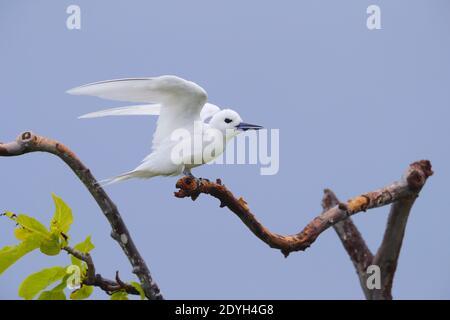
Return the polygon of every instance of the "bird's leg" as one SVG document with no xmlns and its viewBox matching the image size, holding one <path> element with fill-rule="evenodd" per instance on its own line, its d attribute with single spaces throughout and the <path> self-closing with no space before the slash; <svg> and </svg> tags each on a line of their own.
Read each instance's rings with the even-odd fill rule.
<svg viewBox="0 0 450 320">
<path fill-rule="evenodd" d="M 205 178 L 198 178 L 194 176 L 191 172 L 191 169 L 189 169 L 185 168 L 183 171 L 183 175 L 190 177 L 193 179 L 195 179 L 197 182 L 201 182 L 201 180 L 205 180 L 205 181 L 209 182 L 209 180 Z"/>
<path fill-rule="evenodd" d="M 195 179 L 197 178 L 191 173 L 191 169 L 185 168 L 183 171 L 183 175 L 191 177 Z"/>
</svg>

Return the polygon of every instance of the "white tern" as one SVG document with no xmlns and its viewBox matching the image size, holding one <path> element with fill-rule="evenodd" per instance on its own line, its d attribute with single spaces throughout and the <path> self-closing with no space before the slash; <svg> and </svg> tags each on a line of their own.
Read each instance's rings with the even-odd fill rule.
<svg viewBox="0 0 450 320">
<path fill-rule="evenodd" d="M 243 131 L 251 129 L 257 130 L 263 127 L 243 122 L 240 116 L 236 111 L 229 109 L 221 109 L 215 105 L 207 103 L 207 92 L 196 83 L 171 75 L 148 78 L 134 78 L 110 80 L 88 84 L 68 90 L 68 94 L 95 96 L 105 99 L 152 104 L 136 105 L 109 109 L 91 113 L 82 116 L 79 118 L 92 118 L 108 116 L 137 115 L 154 115 L 158 116 L 156 129 L 153 135 L 151 152 L 137 168 L 105 181 L 105 185 L 133 178 L 149 178 L 157 176 L 174 176 L 182 174 L 191 175 L 191 169 L 200 165 L 210 162 L 223 153 L 228 141 Z M 179 161 L 174 161 L 173 151 L 176 146 L 180 147 L 180 142 L 173 138 L 173 132 L 182 129 L 194 138 L 185 140 L 191 144 L 196 135 L 200 135 L 201 147 L 193 150 L 189 145 L 186 150 L 190 150 L 182 155 Z M 214 151 L 204 157 L 205 149 L 211 146 L 211 140 L 210 133 L 213 128 L 213 132 L 219 132 L 222 138 L 215 141 Z M 192 157 L 197 160 L 200 156 L 200 161 L 192 161 Z M 196 125 L 200 124 L 200 131 Z"/>
</svg>

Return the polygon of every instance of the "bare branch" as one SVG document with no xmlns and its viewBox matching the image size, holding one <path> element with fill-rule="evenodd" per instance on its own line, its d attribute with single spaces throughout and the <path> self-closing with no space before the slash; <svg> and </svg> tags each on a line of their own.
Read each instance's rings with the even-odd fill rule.
<svg viewBox="0 0 450 320">
<path fill-rule="evenodd" d="M 32 152 L 45 152 L 53 154 L 57 156 L 66 163 L 83 183 L 94 198 L 112 227 L 111 235 L 117 241 L 133 267 L 133 271 L 139 279 L 147 298 L 150 299 L 161 299 L 163 298 L 157 285 L 153 280 L 146 264 L 135 245 L 129 232 L 116 206 L 109 197 L 88 169 L 68 147 L 52 139 L 36 135 L 31 132 L 23 132 L 15 141 L 7 143 L 0 143 L 0 156 L 18 156 Z"/>
<path fill-rule="evenodd" d="M 379 266 L 381 273 L 381 289 L 377 289 L 371 290 L 371 295 L 370 299 L 379 300 L 392 299 L 392 286 L 393 280 L 397 266 L 401 248 L 407 223 L 410 212 L 413 205 L 428 177 L 433 174 L 430 162 L 420 161 L 412 164 L 405 175 L 405 179 L 410 187 L 410 188 L 416 192 L 393 203 L 391 207 L 384 236 L 381 244 L 371 264 Z"/>
<path fill-rule="evenodd" d="M 189 197 L 193 200 L 197 199 L 201 193 L 209 194 L 218 199 L 221 207 L 227 207 L 238 216 L 241 220 L 252 232 L 256 236 L 271 247 L 278 249 L 287 257 L 291 252 L 304 250 L 310 246 L 320 234 L 330 227 L 352 215 L 362 211 L 390 204 L 398 200 L 415 197 L 425 183 L 428 177 L 432 174 L 430 161 L 423 160 L 411 164 L 401 181 L 395 182 L 381 189 L 363 194 L 349 200 L 345 204 L 341 203 L 324 212 L 312 220 L 303 230 L 296 234 L 284 236 L 271 232 L 258 221 L 250 210 L 246 202 L 241 198 L 236 198 L 218 179 L 216 183 L 203 179 L 197 179 L 187 176 L 179 179 L 176 186 L 180 190 L 175 192 L 175 196 L 180 198 Z"/>
<path fill-rule="evenodd" d="M 371 253 L 350 217 L 334 226 L 357 271 L 362 289 L 367 299 L 376 300 L 381 300 L 392 299 L 392 286 L 400 252 L 409 213 L 417 197 L 427 178 L 433 174 L 429 161 L 419 161 L 410 165 L 403 179 L 414 193 L 409 196 L 399 199 L 392 204 L 384 237 L 381 245 L 375 257 Z M 369 265 L 376 265 L 380 268 L 381 274 L 381 284 L 380 289 L 369 289 L 367 285 L 367 280 L 369 276 L 366 271 Z M 324 209 L 329 208 L 338 203 L 336 196 L 329 190 L 325 190 L 323 205 Z"/>
<path fill-rule="evenodd" d="M 190 196 L 194 201 L 202 193 L 210 194 L 221 201 L 220 207 L 227 207 L 238 216 L 251 231 L 259 238 L 273 248 L 280 249 L 285 256 L 294 251 L 303 250 L 310 246 L 321 233 L 331 226 L 333 226 L 351 259 L 357 272 L 364 293 L 367 299 L 392 299 L 391 290 L 408 216 L 414 202 L 429 176 L 433 175 L 430 162 L 425 160 L 412 163 L 401 180 L 386 187 L 373 192 L 369 192 L 349 200 L 345 204 L 340 202 L 331 190 L 325 189 L 322 202 L 323 212 L 311 222 L 300 232 L 294 235 L 285 236 L 272 233 L 259 222 L 251 212 L 246 202 L 241 198 L 237 199 L 218 179 L 215 184 L 207 180 L 184 177 L 178 181 L 176 187 L 180 189 L 174 196 L 181 198 Z M 374 257 L 349 216 L 368 209 L 392 204 L 387 226 L 382 244 Z M 368 289 L 367 284 L 368 275 L 366 271 L 370 264 L 377 264 L 381 270 L 381 289 Z"/>
<path fill-rule="evenodd" d="M 397 266 L 403 239 L 409 214 L 416 198 L 412 197 L 410 198 L 402 199 L 392 204 L 385 232 L 382 243 L 377 252 L 373 260 L 373 265 L 377 265 L 380 269 L 381 273 L 381 290 L 376 289 L 372 290 L 371 299 L 378 300 L 392 300 L 392 286 L 393 280 Z"/>
<path fill-rule="evenodd" d="M 366 271 L 368 266 L 372 264 L 373 255 L 367 246 L 362 236 L 350 217 L 337 223 L 333 226 L 350 258 L 357 272 L 360 281 L 360 285 L 367 300 L 371 298 L 371 290 L 369 290 L 366 283 L 368 275 Z M 324 189 L 324 196 L 322 202 L 322 206 L 325 212 L 334 206 L 339 204 L 339 201 L 334 193 L 328 189 Z"/>
</svg>

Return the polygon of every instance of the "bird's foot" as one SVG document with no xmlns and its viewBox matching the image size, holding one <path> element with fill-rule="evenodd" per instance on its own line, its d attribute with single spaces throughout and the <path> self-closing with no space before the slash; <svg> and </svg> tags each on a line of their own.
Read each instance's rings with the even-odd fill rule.
<svg viewBox="0 0 450 320">
<path fill-rule="evenodd" d="M 193 200 L 196 200 L 201 193 L 210 193 L 211 189 L 221 188 L 225 188 L 221 180 L 217 178 L 216 182 L 212 182 L 208 179 L 204 178 L 196 178 L 191 175 L 187 175 L 177 180 L 176 186 L 179 190 L 173 193 L 176 197 L 181 198 L 189 197 Z"/>
<path fill-rule="evenodd" d="M 199 196 L 200 192 L 199 188 L 200 188 L 203 179 L 194 177 L 192 174 L 188 174 L 190 175 L 186 175 L 178 180 L 176 184 L 176 187 L 180 189 L 180 190 L 174 193 L 175 196 L 179 198 L 190 197 L 194 200 Z"/>
</svg>

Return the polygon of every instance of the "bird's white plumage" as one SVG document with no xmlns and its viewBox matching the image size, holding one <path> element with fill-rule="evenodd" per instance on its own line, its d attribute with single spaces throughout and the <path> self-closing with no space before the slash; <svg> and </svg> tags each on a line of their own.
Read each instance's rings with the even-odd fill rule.
<svg viewBox="0 0 450 320">
<path fill-rule="evenodd" d="M 94 96 L 106 99 L 112 100 L 134 102 L 155 102 L 161 99 L 160 91 L 155 89 L 158 83 L 161 83 L 161 79 L 157 78 L 126 78 L 122 79 L 116 79 L 97 82 L 87 84 L 68 90 L 67 93 L 74 95 L 83 95 Z"/>
<path fill-rule="evenodd" d="M 219 107 L 213 104 L 209 103 L 205 103 L 205 104 L 200 113 L 200 117 L 202 121 L 206 121 L 212 117 L 214 115 L 221 110 Z"/>
<path fill-rule="evenodd" d="M 177 164 L 171 161 L 171 151 L 176 142 L 171 139 L 171 134 L 177 129 L 185 129 L 192 133 L 195 122 L 199 122 L 203 127 L 208 128 L 220 122 L 220 130 L 224 131 L 227 127 L 234 128 L 242 121 L 239 115 L 234 111 L 227 109 L 222 111 L 215 105 L 207 103 L 207 95 L 205 90 L 195 83 L 173 76 L 162 76 L 151 78 L 136 78 L 109 80 L 85 85 L 66 91 L 70 94 L 94 96 L 106 99 L 124 101 L 150 103 L 150 104 L 122 107 L 98 111 L 81 116 L 80 118 L 91 118 L 108 116 L 135 115 L 159 115 L 152 142 L 152 151 L 137 168 L 107 181 L 109 184 L 135 177 L 146 178 L 161 175 L 166 176 L 175 175 L 201 164 L 193 165 Z M 230 118 L 234 119 L 234 123 L 224 122 Z M 208 120 L 211 120 L 211 125 L 207 124 Z M 218 153 L 224 152 L 222 148 Z"/>
<path fill-rule="evenodd" d="M 68 91 L 69 94 L 80 95 L 88 95 L 113 100 L 136 102 L 148 102 L 162 105 L 161 106 L 156 130 L 153 137 L 153 149 L 157 148 L 160 141 L 169 136 L 175 129 L 187 126 L 191 126 L 193 122 L 200 120 L 200 112 L 207 99 L 206 91 L 195 83 L 180 78 L 175 76 L 162 76 L 153 78 L 141 78 L 119 79 L 93 83 L 81 86 Z"/>
</svg>

